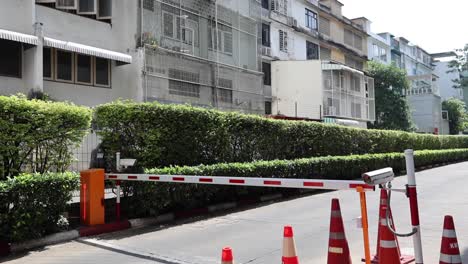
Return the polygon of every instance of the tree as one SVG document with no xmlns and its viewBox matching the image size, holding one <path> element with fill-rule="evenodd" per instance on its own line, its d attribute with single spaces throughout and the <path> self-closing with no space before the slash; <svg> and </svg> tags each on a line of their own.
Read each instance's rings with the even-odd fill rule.
<svg viewBox="0 0 468 264">
<path fill-rule="evenodd" d="M 454 88 L 463 88 L 468 87 L 468 45 L 467 43 L 463 49 L 458 49 L 456 50 L 456 54 L 457 54 L 454 60 L 450 61 L 449 66 L 452 69 L 447 72 L 457 72 L 460 74 L 460 78 L 452 81 L 455 83 Z"/>
<path fill-rule="evenodd" d="M 453 98 L 447 100 L 442 102 L 442 109 L 448 111 L 449 122 L 449 126 L 450 134 L 459 134 L 459 132 L 463 130 L 465 125 L 464 125 L 466 118 L 467 115 L 465 107 L 465 103 L 459 99 Z"/>
<path fill-rule="evenodd" d="M 369 124 L 369 128 L 399 130 L 408 131 L 415 131 L 415 126 L 412 121 L 408 103 L 406 97 L 403 96 L 408 88 L 409 90 L 409 82 L 405 71 L 398 68 L 394 65 L 386 65 L 371 61 L 369 64 L 369 75 L 374 78 L 375 88 L 375 103 L 376 119 L 374 124 Z"/>
</svg>

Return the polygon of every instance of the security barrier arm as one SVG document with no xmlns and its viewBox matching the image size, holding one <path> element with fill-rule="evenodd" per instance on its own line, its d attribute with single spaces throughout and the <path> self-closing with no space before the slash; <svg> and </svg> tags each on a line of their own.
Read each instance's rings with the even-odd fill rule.
<svg viewBox="0 0 468 264">
<path fill-rule="evenodd" d="M 261 178 L 239 177 L 217 176 L 198 176 L 174 175 L 135 174 L 113 173 L 106 174 L 106 179 L 110 180 L 137 181 L 160 182 L 188 183 L 197 184 L 227 185 L 242 186 L 274 187 L 281 188 L 321 189 L 328 190 L 356 190 L 357 187 L 362 187 L 364 191 L 374 191 L 376 187 L 366 184 L 362 181 L 330 180 L 308 179 L 295 179 L 273 178 Z"/>
</svg>

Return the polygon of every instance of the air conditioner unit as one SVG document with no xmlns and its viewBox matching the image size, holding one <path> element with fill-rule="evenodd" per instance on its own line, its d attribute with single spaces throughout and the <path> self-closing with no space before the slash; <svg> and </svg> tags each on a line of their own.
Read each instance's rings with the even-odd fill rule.
<svg viewBox="0 0 468 264">
<path fill-rule="evenodd" d="M 97 14 L 97 0 L 78 0 L 78 8 L 77 12 L 78 14 L 89 15 L 93 15 Z"/>
<path fill-rule="evenodd" d="M 449 120 L 448 113 L 448 111 L 444 110 L 442 112 L 442 119 L 445 120 Z"/>
<path fill-rule="evenodd" d="M 296 19 L 292 17 L 288 17 L 287 20 L 287 24 L 292 27 L 296 27 L 297 29 L 297 21 Z"/>
<path fill-rule="evenodd" d="M 261 54 L 265 56 L 271 57 L 271 48 L 269 47 L 262 47 L 261 50 Z"/>
<path fill-rule="evenodd" d="M 75 10 L 77 9 L 77 0 L 56 0 L 56 8 L 58 9 Z"/>
</svg>

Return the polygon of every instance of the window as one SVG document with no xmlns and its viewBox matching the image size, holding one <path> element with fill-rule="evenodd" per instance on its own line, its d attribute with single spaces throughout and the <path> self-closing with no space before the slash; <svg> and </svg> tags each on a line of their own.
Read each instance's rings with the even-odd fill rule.
<svg viewBox="0 0 468 264">
<path fill-rule="evenodd" d="M 265 114 L 267 115 L 271 115 L 272 113 L 272 105 L 271 105 L 272 103 L 268 101 L 265 101 Z"/>
<path fill-rule="evenodd" d="M 319 32 L 324 34 L 328 36 L 330 36 L 330 22 L 327 18 L 321 17 L 320 16 L 319 31 Z"/>
<path fill-rule="evenodd" d="M 350 78 L 350 87 L 352 91 L 360 92 L 361 90 L 361 78 L 352 74 Z"/>
<path fill-rule="evenodd" d="M 198 46 L 198 22 L 190 18 L 189 15 L 184 15 L 180 16 L 168 11 L 163 11 L 162 13 L 163 35 L 168 38 L 180 40 L 184 43 L 190 45 Z"/>
<path fill-rule="evenodd" d="M 354 58 L 347 56 L 345 56 L 345 64 L 351 67 L 356 69 L 363 70 L 363 67 L 364 65 L 362 61 L 354 59 Z"/>
<path fill-rule="evenodd" d="M 94 84 L 97 86 L 102 86 L 109 87 L 110 85 L 110 61 L 107 59 L 99 58 L 95 57 L 95 80 Z"/>
<path fill-rule="evenodd" d="M 269 63 L 262 62 L 262 70 L 264 75 L 263 78 L 263 84 L 266 85 L 271 85 L 271 64 Z"/>
<path fill-rule="evenodd" d="M 112 0 L 99 0 L 98 5 L 98 19 L 111 19 L 112 17 Z"/>
<path fill-rule="evenodd" d="M 92 57 L 87 55 L 76 54 L 76 59 L 75 57 L 76 64 L 75 68 L 76 74 L 75 79 L 76 77 L 76 82 L 79 83 L 91 85 L 93 83 L 92 74 L 93 69 L 92 66 Z"/>
<path fill-rule="evenodd" d="M 331 50 L 327 48 L 321 47 L 320 48 L 320 59 L 323 60 L 331 60 Z"/>
<path fill-rule="evenodd" d="M 200 85 L 195 84 L 199 82 L 199 74 L 189 72 L 176 69 L 169 69 L 169 76 L 171 80 L 169 80 L 169 93 L 175 95 L 185 96 L 190 97 L 196 97 L 196 98 L 200 97 Z M 179 80 L 172 80 L 177 78 Z"/>
<path fill-rule="evenodd" d="M 306 44 L 307 60 L 315 60 L 319 59 L 319 49 L 317 44 L 307 41 L 306 40 Z"/>
<path fill-rule="evenodd" d="M 262 24 L 262 44 L 263 46 L 270 47 L 270 25 L 268 24 Z"/>
<path fill-rule="evenodd" d="M 56 80 L 69 82 L 73 82 L 73 55 L 71 52 L 60 50 L 56 50 L 55 63 L 55 74 Z"/>
<path fill-rule="evenodd" d="M 288 9 L 288 1 L 286 0 L 271 0 L 271 10 L 278 13 L 283 15 L 287 15 Z"/>
<path fill-rule="evenodd" d="M 378 44 L 373 44 L 373 52 L 372 57 L 375 59 L 382 61 L 387 61 L 387 54 L 385 48 L 383 48 L 377 45 Z"/>
<path fill-rule="evenodd" d="M 344 31 L 344 43 L 359 50 L 362 50 L 363 43 L 363 38 L 359 35 L 350 30 L 346 29 Z"/>
<path fill-rule="evenodd" d="M 279 30 L 279 47 L 280 51 L 287 52 L 288 50 L 288 36 L 287 32 L 283 31 L 284 30 Z"/>
<path fill-rule="evenodd" d="M 53 79 L 53 66 L 52 68 L 53 62 L 53 57 L 52 55 L 53 53 L 51 48 L 43 48 L 43 78 L 46 79 Z"/>
<path fill-rule="evenodd" d="M 154 0 L 143 0 L 143 8 L 151 11 L 154 11 Z"/>
<path fill-rule="evenodd" d="M 96 4 L 96 0 L 79 0 L 78 3 L 78 8 L 77 13 L 80 14 L 96 14 L 97 8 Z"/>
<path fill-rule="evenodd" d="M 22 46 L 20 43 L 8 40 L 0 39 L 0 75 L 4 76 L 21 78 L 22 68 L 22 63 L 21 65 L 22 57 Z"/>
<path fill-rule="evenodd" d="M 220 102 L 227 103 L 232 103 L 232 98 L 233 90 L 232 92 L 233 85 L 233 81 L 228 79 L 219 78 L 218 81 L 218 85 L 219 87 L 230 88 L 228 89 L 217 89 L 218 93 L 217 92 L 218 99 Z"/>
<path fill-rule="evenodd" d="M 361 108 L 361 104 L 357 103 L 351 103 L 351 116 L 355 118 L 360 118 L 362 117 Z"/>
<path fill-rule="evenodd" d="M 217 27 L 218 29 L 218 34 L 216 34 L 216 24 L 214 21 L 211 26 L 211 30 L 208 31 L 208 48 L 229 54 L 232 54 L 233 50 L 233 43 L 232 28 L 228 26 L 218 23 Z"/>
<path fill-rule="evenodd" d="M 318 23 L 317 22 L 317 14 L 314 12 L 306 8 L 305 11 L 306 27 L 313 30 L 317 30 Z"/>
<path fill-rule="evenodd" d="M 269 0 L 262 0 L 262 8 L 267 9 L 269 9 Z"/>
</svg>

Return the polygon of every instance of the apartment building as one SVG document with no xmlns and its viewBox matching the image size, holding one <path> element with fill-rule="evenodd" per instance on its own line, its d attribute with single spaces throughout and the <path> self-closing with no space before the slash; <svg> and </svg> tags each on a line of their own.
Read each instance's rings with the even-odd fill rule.
<svg viewBox="0 0 468 264">
<path fill-rule="evenodd" d="M 195 0 L 143 0 L 141 37 L 144 54 L 143 83 L 145 100 L 169 103 L 185 103 L 205 107 L 212 107 L 227 111 L 237 111 L 260 114 L 264 114 L 265 110 L 264 97 L 262 82 L 263 77 L 258 50 L 260 19 L 260 4 L 254 0 L 241 0 L 235 1 L 221 0 L 217 1 Z"/>
<path fill-rule="evenodd" d="M 288 118 L 296 118 L 309 119 L 360 127 L 366 127 L 367 121 L 374 121 L 374 101 L 373 80 L 365 75 L 367 56 L 367 19 L 363 18 L 351 20 L 341 15 L 342 4 L 337 1 L 301 1 L 272 0 L 262 2 L 262 45 L 261 49 L 267 114 Z"/>
<path fill-rule="evenodd" d="M 435 66 L 434 70 L 435 74 L 439 76 L 437 80 L 437 85 L 439 89 L 442 100 L 446 100 L 452 98 L 456 98 L 464 101 L 464 92 L 462 87 L 458 87 L 457 83 L 453 80 L 460 80 L 460 74 L 458 71 L 454 71 L 449 65 L 451 60 L 455 59 L 456 53 L 454 52 L 443 52 L 441 53 L 430 54 L 434 60 L 433 63 Z"/>
<path fill-rule="evenodd" d="M 137 31 L 138 27 L 137 12 L 138 6 L 130 1 L 86 0 L 5 0 L 0 3 L 0 94 L 30 93 L 32 90 L 45 92 L 55 99 L 72 101 L 76 103 L 90 106 L 120 98 L 139 99 L 136 91 L 141 90 L 141 83 L 136 76 L 141 75 L 138 71 Z"/>
</svg>

